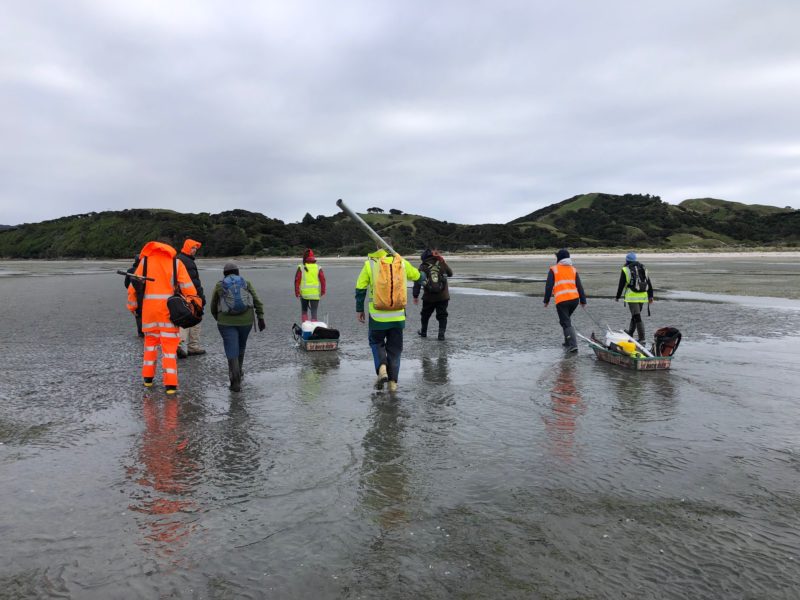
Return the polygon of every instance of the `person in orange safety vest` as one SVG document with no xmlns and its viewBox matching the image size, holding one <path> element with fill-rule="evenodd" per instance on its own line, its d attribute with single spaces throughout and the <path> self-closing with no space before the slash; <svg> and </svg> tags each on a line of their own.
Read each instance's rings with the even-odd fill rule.
<svg viewBox="0 0 800 600">
<path fill-rule="evenodd" d="M 544 299 L 544 307 L 548 307 L 551 296 L 554 298 L 559 319 L 564 335 L 564 347 L 570 352 L 578 351 L 576 332 L 571 323 L 571 315 L 579 304 L 585 308 L 587 301 L 577 270 L 573 265 L 569 252 L 565 247 L 556 252 L 557 264 L 549 268 L 546 284 Z"/>
<path fill-rule="evenodd" d="M 150 241 L 140 251 L 141 260 L 134 273 L 138 276 L 145 276 L 155 280 L 145 282 L 142 304 L 142 330 L 145 335 L 142 374 L 145 387 L 151 387 L 155 376 L 157 355 L 157 347 L 161 346 L 162 377 L 168 395 L 176 393 L 178 385 L 177 350 L 180 340 L 179 328 L 171 322 L 167 302 L 168 298 L 173 295 L 173 273 L 176 268 L 178 289 L 186 296 L 197 296 L 197 291 L 183 263 L 176 259 L 176 250 L 166 243 Z M 133 313 L 139 307 L 135 291 L 131 285 L 128 292 L 128 309 Z"/>
</svg>

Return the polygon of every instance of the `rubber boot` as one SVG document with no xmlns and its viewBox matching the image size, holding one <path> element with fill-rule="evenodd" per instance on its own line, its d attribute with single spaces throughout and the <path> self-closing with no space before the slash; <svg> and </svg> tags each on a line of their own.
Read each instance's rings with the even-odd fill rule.
<svg viewBox="0 0 800 600">
<path fill-rule="evenodd" d="M 445 333 L 447 326 L 447 318 L 439 320 L 439 326 L 437 339 L 440 340 L 445 340 Z"/>
<path fill-rule="evenodd" d="M 239 392 L 241 389 L 241 374 L 239 368 L 239 362 L 237 357 L 232 359 L 228 359 L 229 374 L 230 384 L 230 389 L 235 392 Z"/>
<path fill-rule="evenodd" d="M 577 352 L 578 348 L 577 343 L 577 339 L 574 327 L 570 326 L 564 330 L 565 336 L 565 343 L 567 351 L 572 352 Z"/>
<path fill-rule="evenodd" d="M 445 328 L 440 327 L 438 331 L 438 334 L 437 339 L 441 341 L 444 340 L 445 340 Z"/>
<path fill-rule="evenodd" d="M 245 355 L 246 354 L 243 350 L 238 357 L 238 361 L 240 377 L 241 378 L 243 379 L 244 375 L 243 367 L 243 363 Z"/>
<path fill-rule="evenodd" d="M 378 370 L 377 377 L 375 385 L 375 388 L 379 390 L 383 389 L 384 384 L 388 381 L 388 375 L 387 368 L 385 364 L 381 364 Z"/>
<path fill-rule="evenodd" d="M 308 320 L 307 312 L 302 312 L 301 315 L 301 322 L 309 321 Z"/>
<path fill-rule="evenodd" d="M 421 321 L 421 326 L 417 333 L 421 337 L 427 337 L 427 335 L 428 321 Z"/>
</svg>

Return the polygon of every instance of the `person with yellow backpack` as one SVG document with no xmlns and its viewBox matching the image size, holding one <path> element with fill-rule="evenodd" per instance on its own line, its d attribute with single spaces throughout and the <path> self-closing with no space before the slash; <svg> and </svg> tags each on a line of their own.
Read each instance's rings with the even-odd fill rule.
<svg viewBox="0 0 800 600">
<path fill-rule="evenodd" d="M 368 305 L 369 319 L 369 342 L 373 355 L 375 370 L 377 375 L 376 388 L 381 390 L 387 381 L 390 393 L 396 391 L 399 374 L 406 314 L 405 309 L 407 301 L 407 280 L 418 281 L 422 275 L 416 268 L 398 254 L 391 255 L 379 245 L 377 251 L 369 254 L 357 279 L 355 292 L 357 317 L 360 322 L 366 322 L 365 303 L 368 291 L 370 296 Z M 386 243 L 391 247 L 391 240 L 385 239 Z"/>
<path fill-rule="evenodd" d="M 297 267 L 294 284 L 295 288 L 295 296 L 301 299 L 301 321 L 307 321 L 309 310 L 311 315 L 311 320 L 316 322 L 319 302 L 326 292 L 326 282 L 324 272 L 318 265 L 312 249 L 308 248 L 303 255 L 302 264 Z"/>
</svg>

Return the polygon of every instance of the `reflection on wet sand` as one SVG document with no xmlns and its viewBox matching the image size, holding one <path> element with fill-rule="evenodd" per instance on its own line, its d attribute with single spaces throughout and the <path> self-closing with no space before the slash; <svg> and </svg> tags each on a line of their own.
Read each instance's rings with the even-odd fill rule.
<svg viewBox="0 0 800 600">
<path fill-rule="evenodd" d="M 320 352 L 311 354 L 307 363 L 304 363 L 300 370 L 300 391 L 302 399 L 308 401 L 318 400 L 322 396 L 323 390 L 323 382 L 326 376 L 329 372 L 338 368 L 340 364 L 340 359 L 338 353 L 334 352 Z"/>
<path fill-rule="evenodd" d="M 565 358 L 558 364 L 553 385 L 550 391 L 551 413 L 543 417 L 548 439 L 548 444 L 552 454 L 565 462 L 570 462 L 574 457 L 574 441 L 578 417 L 585 412 L 585 405 L 577 385 L 575 376 L 576 362 L 573 358 Z"/>
<path fill-rule="evenodd" d="M 403 439 L 406 416 L 401 414 L 400 405 L 395 399 L 379 394 L 375 394 L 372 408 L 371 425 L 363 440 L 364 455 L 362 465 L 360 483 L 361 504 L 369 510 L 383 531 L 390 530 L 408 521 L 407 504 L 410 496 L 407 489 L 409 476 Z"/>
<path fill-rule="evenodd" d="M 677 408 L 677 401 L 675 397 L 674 375 L 666 371 L 639 372 L 622 369 L 610 369 L 606 376 L 612 383 L 615 389 L 615 404 L 614 413 L 626 420 L 646 422 L 657 420 L 665 420 L 675 416 Z M 598 365 L 604 367 L 608 365 Z"/>
<path fill-rule="evenodd" d="M 162 557 L 172 557 L 176 562 L 180 562 L 174 555 L 188 546 L 190 537 L 196 528 L 194 514 L 198 507 L 192 496 L 195 485 L 195 473 L 198 469 L 198 464 L 189 451 L 189 443 L 181 417 L 181 399 L 174 397 L 159 398 L 147 395 L 142 402 L 142 415 L 144 426 L 138 456 L 139 464 L 128 469 L 128 475 L 140 486 L 134 494 L 129 509 L 145 516 L 138 520 L 143 534 L 142 544 L 150 551 Z"/>
<path fill-rule="evenodd" d="M 432 384 L 445 384 L 449 382 L 449 370 L 448 361 L 449 353 L 446 347 L 440 344 L 433 355 L 427 353 L 422 356 L 421 360 L 423 381 Z"/>
</svg>

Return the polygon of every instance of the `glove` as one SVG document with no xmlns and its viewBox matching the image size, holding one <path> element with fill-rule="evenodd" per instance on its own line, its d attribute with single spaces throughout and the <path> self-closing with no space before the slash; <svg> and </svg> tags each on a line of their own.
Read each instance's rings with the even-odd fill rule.
<svg viewBox="0 0 800 600">
<path fill-rule="evenodd" d="M 266 326 L 265 322 L 263 318 L 258 318 L 258 329 L 259 331 L 263 331 L 266 327 Z"/>
</svg>

